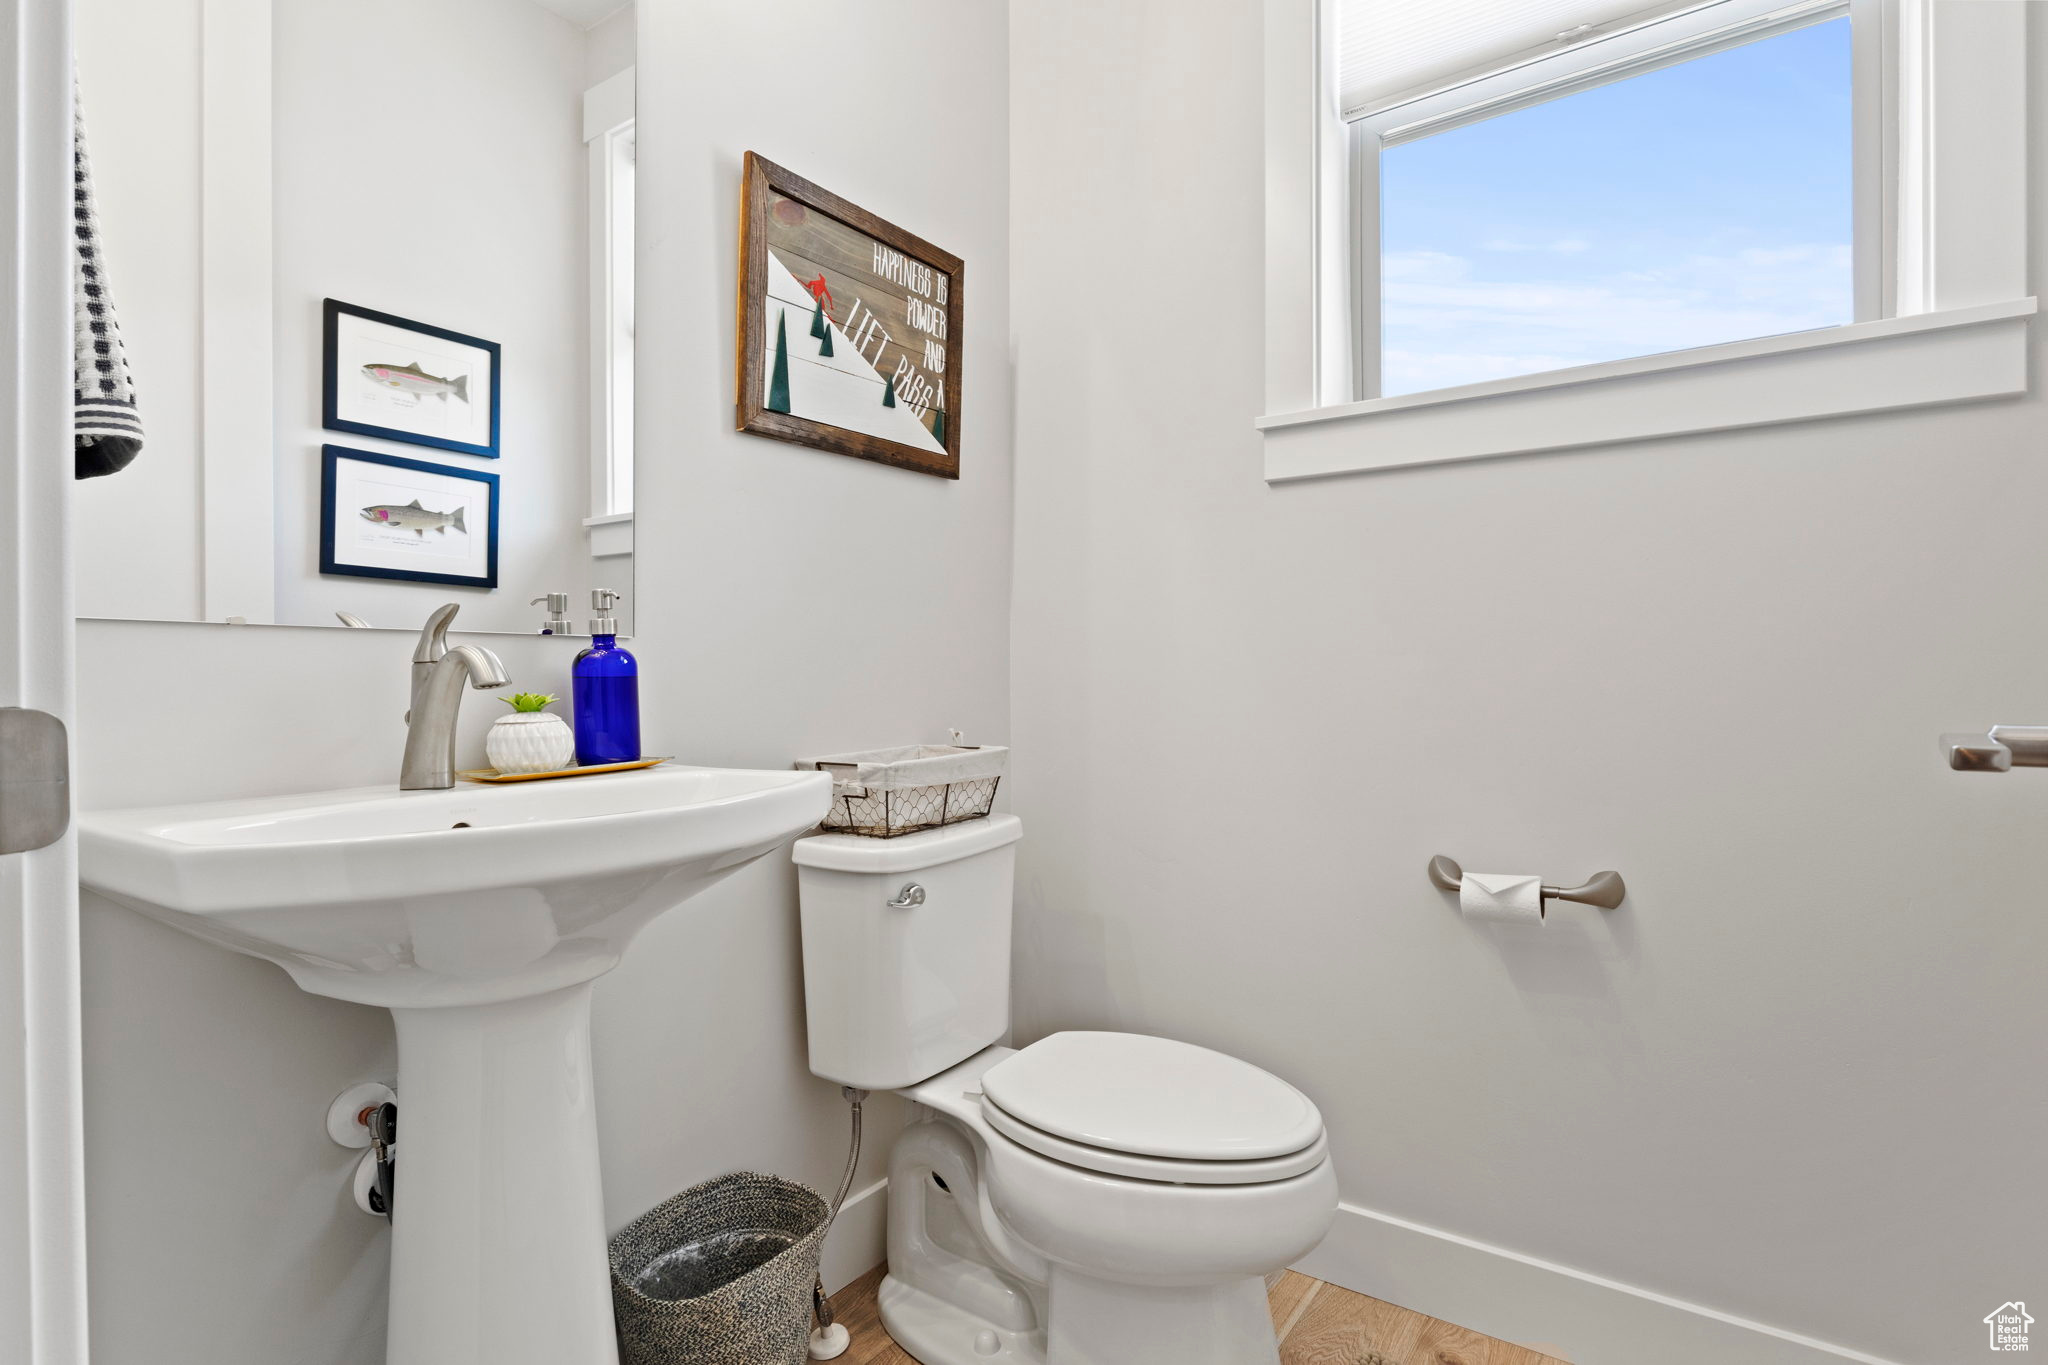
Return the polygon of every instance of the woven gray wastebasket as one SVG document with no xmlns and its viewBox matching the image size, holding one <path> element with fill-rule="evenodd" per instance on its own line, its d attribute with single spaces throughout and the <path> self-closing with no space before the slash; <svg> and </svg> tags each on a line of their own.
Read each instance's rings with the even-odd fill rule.
<svg viewBox="0 0 2048 1365">
<path fill-rule="evenodd" d="M 806 1360 L 814 1284 L 831 1210 L 824 1199 L 806 1186 L 773 1176 L 745 1172 L 722 1176 L 684 1191 L 630 1223 L 610 1243 L 611 1272 L 622 1365 L 801 1365 Z"/>
</svg>

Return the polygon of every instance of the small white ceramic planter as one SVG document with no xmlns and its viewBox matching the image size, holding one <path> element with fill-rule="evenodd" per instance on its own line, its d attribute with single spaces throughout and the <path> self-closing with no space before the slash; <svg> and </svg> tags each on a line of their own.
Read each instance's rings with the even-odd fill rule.
<svg viewBox="0 0 2048 1365">
<path fill-rule="evenodd" d="M 500 716 L 494 723 L 486 736 L 486 754 L 492 766 L 500 773 L 535 773 L 561 770 L 575 765 L 575 745 L 572 730 L 559 716 L 543 711 Z"/>
</svg>

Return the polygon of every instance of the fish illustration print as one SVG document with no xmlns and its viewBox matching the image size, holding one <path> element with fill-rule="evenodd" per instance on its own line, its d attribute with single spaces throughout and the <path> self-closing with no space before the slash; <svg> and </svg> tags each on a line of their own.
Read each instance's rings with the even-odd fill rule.
<svg viewBox="0 0 2048 1365">
<path fill-rule="evenodd" d="M 374 363 L 362 366 L 362 373 L 373 383 L 419 396 L 438 395 L 445 401 L 451 395 L 468 403 L 468 375 L 464 374 L 448 379 L 427 374 L 416 361 L 403 366 Z"/>
<path fill-rule="evenodd" d="M 362 508 L 360 514 L 364 520 L 402 530 L 412 530 L 422 539 L 430 528 L 445 536 L 450 525 L 466 534 L 465 508 L 459 506 L 451 514 L 424 509 L 420 501 L 416 499 L 406 505 L 374 505 Z"/>
</svg>

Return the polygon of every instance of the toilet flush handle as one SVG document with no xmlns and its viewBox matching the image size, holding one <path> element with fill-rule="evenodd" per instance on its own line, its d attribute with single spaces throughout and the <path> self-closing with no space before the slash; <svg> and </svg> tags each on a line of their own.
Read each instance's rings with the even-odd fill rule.
<svg viewBox="0 0 2048 1365">
<path fill-rule="evenodd" d="M 912 882 L 904 885 L 895 899 L 885 903 L 888 908 L 906 909 L 921 906 L 926 901 L 926 890 L 919 884 Z"/>
</svg>

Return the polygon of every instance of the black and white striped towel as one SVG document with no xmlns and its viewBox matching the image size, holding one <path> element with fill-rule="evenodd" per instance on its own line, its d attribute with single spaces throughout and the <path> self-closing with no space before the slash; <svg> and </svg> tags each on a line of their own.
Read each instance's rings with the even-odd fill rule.
<svg viewBox="0 0 2048 1365">
<path fill-rule="evenodd" d="M 125 468 L 143 448 L 143 430 L 137 413 L 131 374 L 109 295 L 99 243 L 98 224 L 81 115 L 74 115 L 74 305 L 75 477 L 82 479 L 110 474 Z"/>
</svg>

